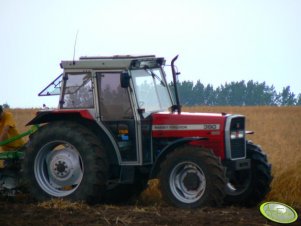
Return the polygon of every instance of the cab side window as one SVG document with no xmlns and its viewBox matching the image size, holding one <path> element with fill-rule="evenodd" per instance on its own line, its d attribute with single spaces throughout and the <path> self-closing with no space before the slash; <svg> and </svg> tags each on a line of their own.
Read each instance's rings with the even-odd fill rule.
<svg viewBox="0 0 301 226">
<path fill-rule="evenodd" d="M 64 92 L 62 98 L 60 102 L 61 108 L 73 109 L 77 108 L 94 108 L 93 93 L 91 77 L 91 73 L 69 73 L 65 75 L 65 77 L 66 83 L 64 88 Z"/>
</svg>

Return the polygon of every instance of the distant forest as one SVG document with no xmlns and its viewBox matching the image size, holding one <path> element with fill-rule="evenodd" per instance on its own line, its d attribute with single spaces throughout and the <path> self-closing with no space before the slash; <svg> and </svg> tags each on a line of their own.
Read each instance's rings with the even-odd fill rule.
<svg viewBox="0 0 301 226">
<path fill-rule="evenodd" d="M 252 80 L 245 82 L 245 81 L 226 83 L 214 89 L 212 85 L 204 85 L 199 80 L 195 83 L 188 80 L 177 83 L 177 86 L 181 105 L 186 106 L 197 106 L 201 105 L 214 106 L 285 106 L 301 106 L 301 94 L 296 94 L 291 91 L 289 86 L 283 87 L 282 92 L 277 92 L 274 86 L 268 86 L 265 82 L 259 83 Z M 9 104 L 3 104 L 3 108 L 10 108 Z M 172 83 L 169 84 L 172 91 L 174 87 Z"/>
<path fill-rule="evenodd" d="M 190 106 L 204 105 L 215 106 L 258 106 L 262 105 L 275 106 L 292 106 L 301 105 L 301 94 L 297 95 L 290 90 L 290 86 L 284 87 L 281 92 L 277 92 L 274 86 L 268 86 L 265 82 L 259 83 L 252 80 L 245 82 L 244 80 L 237 82 L 226 83 L 214 89 L 212 85 L 209 84 L 205 86 L 198 80 L 195 85 L 192 81 L 186 81 L 178 82 L 178 89 L 181 105 Z M 171 84 L 171 88 L 173 88 Z"/>
</svg>

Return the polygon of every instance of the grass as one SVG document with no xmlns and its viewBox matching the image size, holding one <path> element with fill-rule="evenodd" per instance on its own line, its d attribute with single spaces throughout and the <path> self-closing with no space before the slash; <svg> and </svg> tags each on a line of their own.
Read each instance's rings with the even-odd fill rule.
<svg viewBox="0 0 301 226">
<path fill-rule="evenodd" d="M 247 119 L 246 124 L 247 130 L 255 131 L 255 135 L 248 135 L 248 139 L 252 140 L 255 144 L 260 144 L 267 154 L 272 166 L 272 172 L 274 179 L 272 183 L 272 189 L 266 200 L 271 200 L 285 203 L 293 206 L 297 208 L 301 208 L 301 121 L 301 107 L 216 107 L 198 106 L 196 107 L 186 107 L 183 111 L 196 112 L 222 112 L 245 115 Z M 24 125 L 35 116 L 37 109 L 12 109 L 19 131 L 23 132 L 30 128 Z M 141 199 L 144 203 L 151 203 L 160 202 L 161 197 L 157 187 L 157 181 L 151 181 L 148 189 L 142 194 Z"/>
</svg>

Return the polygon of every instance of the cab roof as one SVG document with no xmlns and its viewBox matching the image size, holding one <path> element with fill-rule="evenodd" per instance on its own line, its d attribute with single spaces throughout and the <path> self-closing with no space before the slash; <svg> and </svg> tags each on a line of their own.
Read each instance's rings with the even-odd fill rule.
<svg viewBox="0 0 301 226">
<path fill-rule="evenodd" d="M 157 57 L 154 55 L 143 55 L 139 56 L 123 55 L 117 55 L 113 56 L 102 56 L 80 57 L 80 59 L 76 61 L 62 61 L 60 65 L 62 69 L 124 69 L 137 69 L 142 68 L 146 66 L 152 68 L 161 66 L 165 64 L 165 59 L 161 57 Z"/>
</svg>

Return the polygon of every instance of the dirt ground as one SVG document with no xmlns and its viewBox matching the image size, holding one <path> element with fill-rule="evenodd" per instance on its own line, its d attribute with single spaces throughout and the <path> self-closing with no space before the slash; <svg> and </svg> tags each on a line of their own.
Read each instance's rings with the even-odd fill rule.
<svg viewBox="0 0 301 226">
<path fill-rule="evenodd" d="M 76 226 L 121 225 L 186 225 L 224 225 L 279 225 L 268 220 L 261 215 L 258 208 L 246 208 L 230 207 L 214 208 L 208 207 L 190 210 L 180 209 L 165 205 L 158 205 L 148 206 L 136 204 L 128 205 L 101 205 L 91 206 L 81 203 L 73 203 L 60 200 L 60 201 L 55 200 L 42 203 L 20 200 L 0 199 L 0 226 L 30 226 L 34 225 L 45 226 Z M 300 217 L 296 222 L 290 225 L 301 225 Z M 300 210 L 297 211 L 300 216 Z"/>
</svg>

